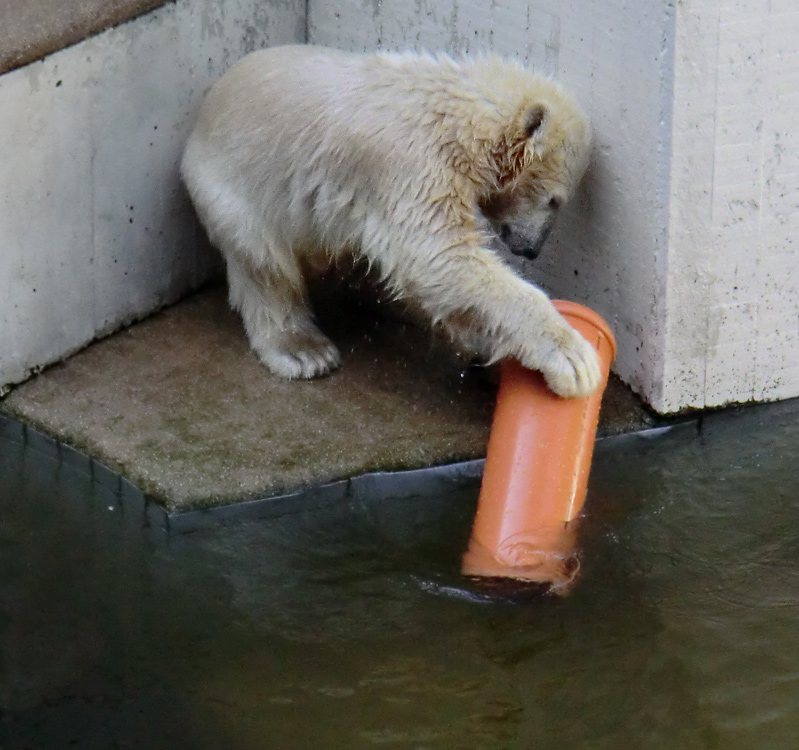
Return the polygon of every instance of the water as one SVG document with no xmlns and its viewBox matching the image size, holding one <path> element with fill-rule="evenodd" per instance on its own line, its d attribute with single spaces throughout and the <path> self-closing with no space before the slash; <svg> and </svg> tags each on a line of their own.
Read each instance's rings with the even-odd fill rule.
<svg viewBox="0 0 799 750">
<path fill-rule="evenodd" d="M 0 748 L 211 748 L 467 750 L 594 749 L 795 748 L 799 724 L 799 497 L 794 458 L 799 440 L 799 409 L 790 403 L 706 419 L 698 437 L 688 429 L 653 439 L 624 439 L 602 444 L 595 459 L 583 530 L 582 576 L 571 597 L 514 604 L 487 602 L 463 590 L 457 571 L 475 502 L 474 492 L 403 501 L 364 503 L 168 538 L 157 530 L 142 530 L 138 514 L 124 513 L 113 494 L 36 451 L 0 442 Z"/>
</svg>

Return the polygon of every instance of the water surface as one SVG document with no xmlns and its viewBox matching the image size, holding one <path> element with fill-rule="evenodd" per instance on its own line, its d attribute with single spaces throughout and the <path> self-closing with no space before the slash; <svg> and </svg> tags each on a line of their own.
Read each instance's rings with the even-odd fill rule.
<svg viewBox="0 0 799 750">
<path fill-rule="evenodd" d="M 473 750 L 765 748 L 795 748 L 799 727 L 799 489 L 795 456 L 799 438 L 799 408 L 793 403 L 707 418 L 698 437 L 690 428 L 651 439 L 617 439 L 602 443 L 596 456 L 583 527 L 582 577 L 569 599 L 537 599 L 523 604 L 491 603 L 464 595 L 457 571 L 475 502 L 474 491 L 399 501 L 362 502 L 178 536 L 141 528 L 141 513 L 121 507 L 117 496 L 70 467 L 15 443 L 0 441 L 0 744 L 1 748 L 209 748 Z"/>
</svg>

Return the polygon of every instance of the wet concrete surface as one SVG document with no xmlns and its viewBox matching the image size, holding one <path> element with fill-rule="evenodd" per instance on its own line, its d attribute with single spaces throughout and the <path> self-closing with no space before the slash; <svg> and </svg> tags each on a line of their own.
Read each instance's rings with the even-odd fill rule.
<svg viewBox="0 0 799 750">
<path fill-rule="evenodd" d="M 239 318 L 228 308 L 223 287 L 206 291 L 94 345 L 16 388 L 0 404 L 0 412 L 26 423 L 117 472 L 173 513 L 305 490 L 368 473 L 415 469 L 483 458 L 496 394 L 495 372 L 472 366 L 432 333 L 392 315 L 379 315 L 357 295 L 345 292 L 316 299 L 320 324 L 342 350 L 343 365 L 334 375 L 314 381 L 286 382 L 271 375 L 250 351 Z M 637 429 L 657 422 L 615 378 L 607 390 L 599 429 L 602 436 Z"/>
</svg>

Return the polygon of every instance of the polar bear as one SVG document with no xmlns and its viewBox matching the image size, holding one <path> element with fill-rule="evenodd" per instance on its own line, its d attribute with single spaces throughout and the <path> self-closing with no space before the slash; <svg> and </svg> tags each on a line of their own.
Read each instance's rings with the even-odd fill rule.
<svg viewBox="0 0 799 750">
<path fill-rule="evenodd" d="M 541 371 L 551 389 L 563 397 L 585 396 L 599 384 L 600 370 L 594 349 L 564 321 L 541 290 L 517 276 L 494 249 L 498 240 L 514 254 L 536 257 L 561 206 L 568 200 L 585 170 L 591 145 L 588 125 L 576 105 L 557 84 L 494 56 L 463 59 L 412 53 L 352 54 L 308 45 L 275 47 L 247 55 L 219 80 L 207 94 L 181 160 L 181 174 L 211 241 L 222 251 L 227 267 L 230 302 L 241 314 L 253 350 L 273 373 L 286 378 L 311 378 L 328 373 L 341 363 L 336 346 L 316 327 L 305 289 L 308 269 L 352 253 L 376 268 L 394 297 L 407 299 L 455 340 L 490 361 L 515 356 L 524 366 Z"/>
</svg>

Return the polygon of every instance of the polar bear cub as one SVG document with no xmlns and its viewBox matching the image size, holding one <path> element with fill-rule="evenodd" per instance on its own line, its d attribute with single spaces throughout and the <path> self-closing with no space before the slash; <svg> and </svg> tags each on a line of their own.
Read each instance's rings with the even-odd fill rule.
<svg viewBox="0 0 799 750">
<path fill-rule="evenodd" d="M 378 270 L 393 295 L 407 299 L 456 340 L 492 362 L 512 355 L 528 368 L 540 370 L 551 388 L 564 397 L 584 396 L 598 386 L 600 371 L 594 349 L 562 319 L 543 292 L 515 275 L 492 248 L 499 241 L 515 254 L 536 257 L 561 206 L 568 200 L 587 166 L 590 136 L 586 121 L 574 103 L 555 83 L 493 56 L 459 60 L 412 53 L 357 55 L 311 46 L 284 46 L 248 54 L 209 90 L 186 147 L 180 171 L 202 222 L 226 261 L 231 304 L 240 311 L 253 350 L 273 373 L 286 378 L 312 378 L 329 372 L 341 363 L 336 346 L 317 328 L 308 304 L 305 277 L 308 269 L 347 253 L 361 257 Z"/>
</svg>

